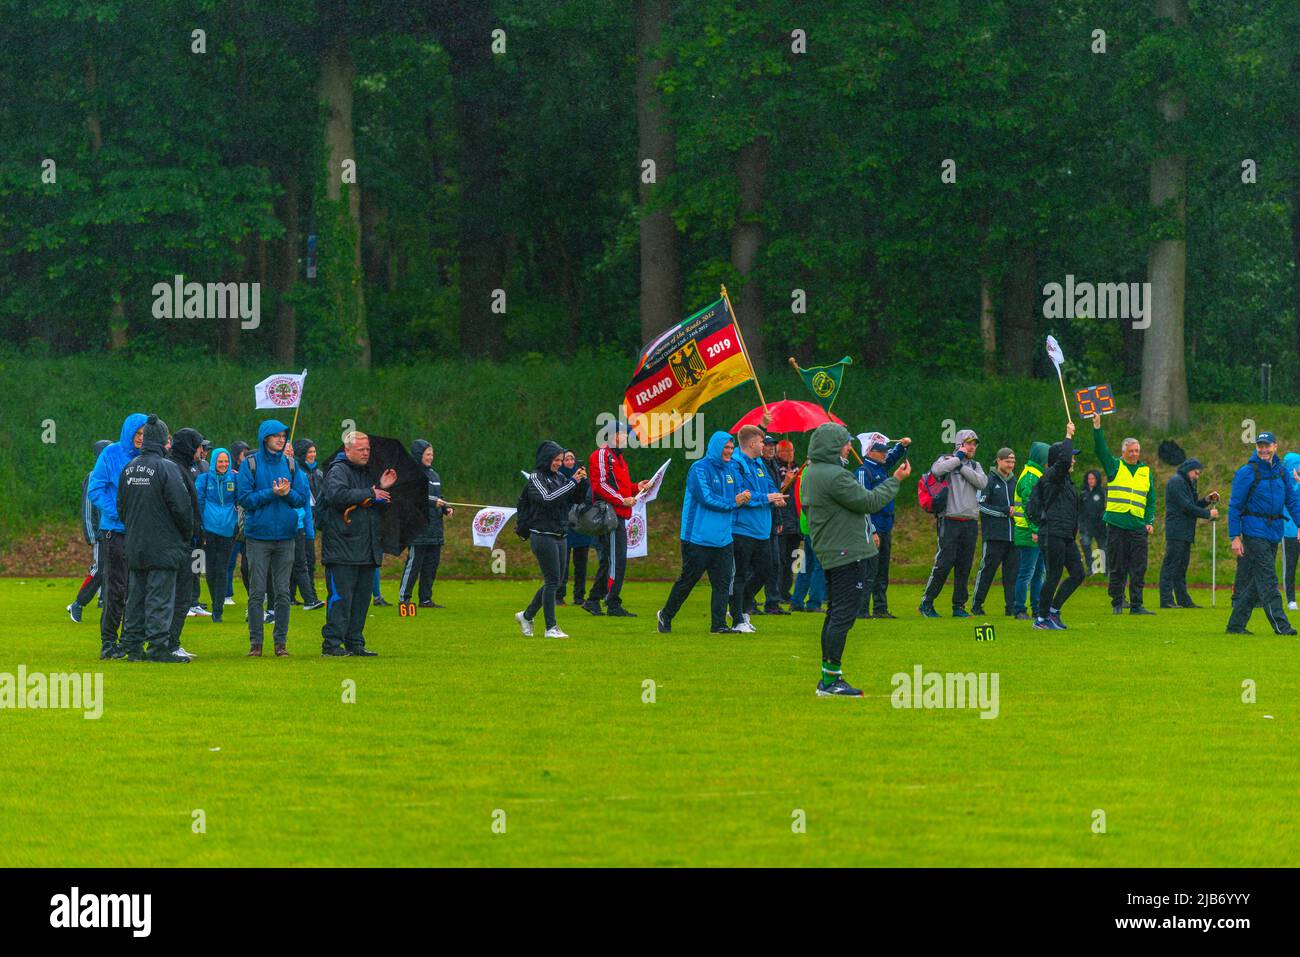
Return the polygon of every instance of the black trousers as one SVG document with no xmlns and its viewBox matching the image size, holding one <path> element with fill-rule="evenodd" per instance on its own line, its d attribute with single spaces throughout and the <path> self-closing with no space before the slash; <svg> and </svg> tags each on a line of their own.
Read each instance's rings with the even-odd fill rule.
<svg viewBox="0 0 1300 957">
<path fill-rule="evenodd" d="M 1109 574 L 1109 594 L 1112 606 L 1122 605 L 1124 599 L 1125 585 L 1127 581 L 1131 606 L 1141 607 L 1143 603 L 1143 590 L 1148 561 L 1148 535 L 1144 528 L 1132 530 L 1110 526 L 1107 532 L 1106 561 Z"/>
<path fill-rule="evenodd" d="M 1232 599 L 1232 610 L 1227 627 L 1234 630 L 1245 628 L 1256 606 L 1262 608 L 1270 625 L 1277 634 L 1290 627 L 1279 592 L 1275 565 L 1277 544 L 1258 537 L 1242 535 L 1244 554 L 1237 560 Z"/>
<path fill-rule="evenodd" d="M 350 651 L 365 648 L 364 627 L 370 605 L 375 565 L 360 565 L 326 564 L 325 568 L 329 599 L 326 612 L 326 622 L 322 629 L 322 650 L 327 651 L 345 647 Z"/>
<path fill-rule="evenodd" d="M 707 572 L 711 586 L 710 617 L 712 630 L 725 628 L 730 589 L 735 575 L 733 546 L 705 546 L 683 541 L 681 542 L 682 570 L 672 587 L 661 614 L 666 623 L 670 623 L 702 576 Z"/>
<path fill-rule="evenodd" d="M 780 583 L 781 575 L 780 537 L 774 530 L 768 540 L 769 556 L 766 575 L 762 585 L 765 597 L 765 608 L 779 607 L 781 599 Z"/>
<path fill-rule="evenodd" d="M 1300 544 L 1295 537 L 1284 537 L 1282 541 L 1284 577 L 1287 603 L 1295 601 L 1295 587 L 1297 567 L 1297 563 L 1300 558 Z"/>
<path fill-rule="evenodd" d="M 779 572 L 778 587 L 781 600 L 787 602 L 791 600 L 792 591 L 795 575 L 793 568 L 794 561 L 793 553 L 802 546 L 802 536 L 797 531 L 791 532 L 787 530 L 778 536 L 778 560 Z"/>
<path fill-rule="evenodd" d="M 233 537 L 222 536 L 205 530 L 206 575 L 212 606 L 211 610 L 214 619 L 219 620 L 223 614 L 224 600 L 227 596 L 226 591 L 230 584 L 228 573 L 230 558 L 235 543 Z"/>
<path fill-rule="evenodd" d="M 626 520 L 619 516 L 617 527 L 608 535 L 595 538 L 599 561 L 596 578 L 587 600 L 596 602 L 605 601 L 612 607 L 621 604 L 621 590 L 625 575 L 627 556 L 627 543 Z"/>
<path fill-rule="evenodd" d="M 122 627 L 128 595 L 128 571 L 124 532 L 104 532 L 100 542 L 100 556 L 102 563 L 102 583 L 103 607 L 101 613 L 101 641 L 114 642 L 118 640 L 119 631 Z"/>
<path fill-rule="evenodd" d="M 733 533 L 733 550 L 735 568 L 730 597 L 730 608 L 733 625 L 739 623 L 745 610 L 750 607 L 757 592 L 768 579 L 771 554 L 769 539 L 760 539 Z"/>
<path fill-rule="evenodd" d="M 195 587 L 196 576 L 189 563 L 184 563 L 177 574 L 173 615 L 171 621 L 169 635 L 170 647 L 173 651 L 180 647 L 180 635 L 187 619 L 189 610 L 197 604 L 199 595 Z"/>
<path fill-rule="evenodd" d="M 932 605 L 942 590 L 950 572 L 954 572 L 953 593 L 953 610 L 964 609 L 968 598 L 968 582 L 978 534 L 978 521 L 960 521 L 944 517 L 940 521 L 938 538 L 939 546 L 923 597 L 924 604 Z"/>
<path fill-rule="evenodd" d="M 76 604 L 85 607 L 95 595 L 101 585 L 102 577 L 100 563 L 100 544 L 97 540 L 92 546 L 92 562 L 87 575 L 79 589 L 75 599 Z"/>
<path fill-rule="evenodd" d="M 1187 541 L 1166 540 L 1166 549 L 1159 576 L 1160 601 L 1162 605 L 1175 604 L 1188 606 L 1193 603 L 1187 589 L 1186 577 L 1190 561 L 1192 543 Z"/>
<path fill-rule="evenodd" d="M 892 529 L 888 531 L 877 531 L 880 541 L 878 548 L 878 554 L 864 575 L 864 602 L 860 610 L 869 614 L 873 607 L 876 614 L 887 612 L 887 591 L 889 580 L 892 545 Z"/>
<path fill-rule="evenodd" d="M 1015 586 L 1019 565 L 1019 554 L 1011 540 L 996 540 L 990 541 L 986 539 L 983 543 L 980 566 L 977 573 L 973 607 L 982 606 L 1000 567 L 1004 598 L 1004 613 L 1009 616 L 1015 615 Z"/>
<path fill-rule="evenodd" d="M 290 580 L 290 601 L 294 600 L 296 594 L 300 596 L 303 604 L 311 604 L 318 600 L 314 583 L 315 561 L 315 539 L 307 539 L 304 531 L 299 531 L 296 536 L 294 550 L 294 562 Z"/>
<path fill-rule="evenodd" d="M 579 604 L 583 602 L 586 589 L 587 568 L 590 546 L 582 545 L 568 547 L 557 600 L 564 600 L 568 581 L 569 567 L 569 557 L 572 557 L 573 577 L 573 602 Z"/>
<path fill-rule="evenodd" d="M 162 657 L 171 651 L 171 627 L 176 608 L 177 582 L 181 579 L 189 580 L 192 574 L 187 564 L 178 569 L 131 569 L 128 574 L 128 597 L 126 602 L 121 647 L 134 657 L 143 653 L 147 641 L 149 657 Z"/>
<path fill-rule="evenodd" d="M 860 603 L 860 596 L 863 588 L 864 562 L 861 560 L 825 570 L 828 604 L 821 635 L 822 655 L 823 661 L 841 662 L 848 634 L 854 624 Z"/>
<path fill-rule="evenodd" d="M 531 621 L 541 608 L 547 629 L 556 627 L 555 603 L 563 571 L 566 546 L 565 538 L 533 532 L 530 536 L 530 546 L 537 561 L 543 578 L 543 582 L 524 611 L 524 617 Z"/>
<path fill-rule="evenodd" d="M 1039 614 L 1044 615 L 1053 611 L 1059 612 L 1072 594 L 1084 580 L 1084 572 L 1079 548 L 1074 537 L 1046 536 L 1045 556 L 1046 570 L 1040 601 Z M 1045 537 L 1040 529 L 1040 548 Z M 1061 582 L 1062 572 L 1068 573 L 1066 580 Z"/>
<path fill-rule="evenodd" d="M 418 594 L 419 602 L 431 602 L 433 587 L 440 562 L 442 545 L 438 544 L 410 545 L 402 574 L 399 589 L 399 602 L 410 602 L 413 593 Z"/>
</svg>

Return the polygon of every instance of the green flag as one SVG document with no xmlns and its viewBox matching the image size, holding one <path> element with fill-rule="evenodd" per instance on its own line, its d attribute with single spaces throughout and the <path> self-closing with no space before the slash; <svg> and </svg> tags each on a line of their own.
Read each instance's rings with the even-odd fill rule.
<svg viewBox="0 0 1300 957">
<path fill-rule="evenodd" d="M 829 365 L 804 368 L 795 366 L 805 383 L 817 402 L 829 413 L 840 390 L 845 366 L 852 364 L 851 358 L 846 356 L 837 362 Z"/>
</svg>

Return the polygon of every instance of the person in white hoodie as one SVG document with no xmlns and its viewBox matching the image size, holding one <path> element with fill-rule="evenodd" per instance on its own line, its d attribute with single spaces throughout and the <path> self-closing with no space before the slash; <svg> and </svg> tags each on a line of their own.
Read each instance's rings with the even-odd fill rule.
<svg viewBox="0 0 1300 957">
<path fill-rule="evenodd" d="M 954 572 L 953 595 L 953 617 L 971 617 L 965 608 L 968 597 L 968 583 L 978 535 L 979 494 L 988 485 L 988 479 L 982 468 L 974 459 L 980 439 L 973 430 L 963 429 L 957 433 L 954 452 L 939 457 L 933 464 L 930 471 L 936 478 L 948 480 L 948 487 L 945 510 L 938 521 L 938 548 L 919 610 L 923 616 L 931 618 L 940 617 L 933 604 L 942 590 L 950 572 Z"/>
</svg>

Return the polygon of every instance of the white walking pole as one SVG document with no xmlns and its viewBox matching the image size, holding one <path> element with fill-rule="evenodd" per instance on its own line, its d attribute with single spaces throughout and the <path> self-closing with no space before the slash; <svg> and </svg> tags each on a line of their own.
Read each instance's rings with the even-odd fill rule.
<svg viewBox="0 0 1300 957">
<path fill-rule="evenodd" d="M 1217 563 L 1216 559 L 1217 549 L 1217 519 L 1212 522 L 1212 590 L 1211 605 L 1215 608 L 1217 594 L 1216 589 L 1216 579 Z"/>
</svg>

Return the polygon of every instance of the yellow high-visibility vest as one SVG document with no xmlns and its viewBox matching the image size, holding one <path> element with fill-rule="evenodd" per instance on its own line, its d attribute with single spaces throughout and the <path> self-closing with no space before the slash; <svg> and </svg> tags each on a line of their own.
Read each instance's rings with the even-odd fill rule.
<svg viewBox="0 0 1300 957">
<path fill-rule="evenodd" d="M 1121 460 L 1116 475 L 1110 482 L 1107 489 L 1107 502 L 1105 511 L 1109 513 L 1130 514 L 1140 519 L 1145 517 L 1147 502 L 1152 486 L 1151 474 L 1148 466 L 1142 464 L 1134 470 Z"/>
<path fill-rule="evenodd" d="M 1032 527 L 1024 515 L 1024 507 L 1019 490 L 1020 483 L 1026 473 L 1034 475 L 1041 480 L 1042 472 L 1037 465 L 1031 462 L 1024 467 L 1017 480 L 1014 495 L 1014 501 L 1017 513 L 1014 517 L 1014 522 L 1017 527 L 1028 530 Z"/>
</svg>

